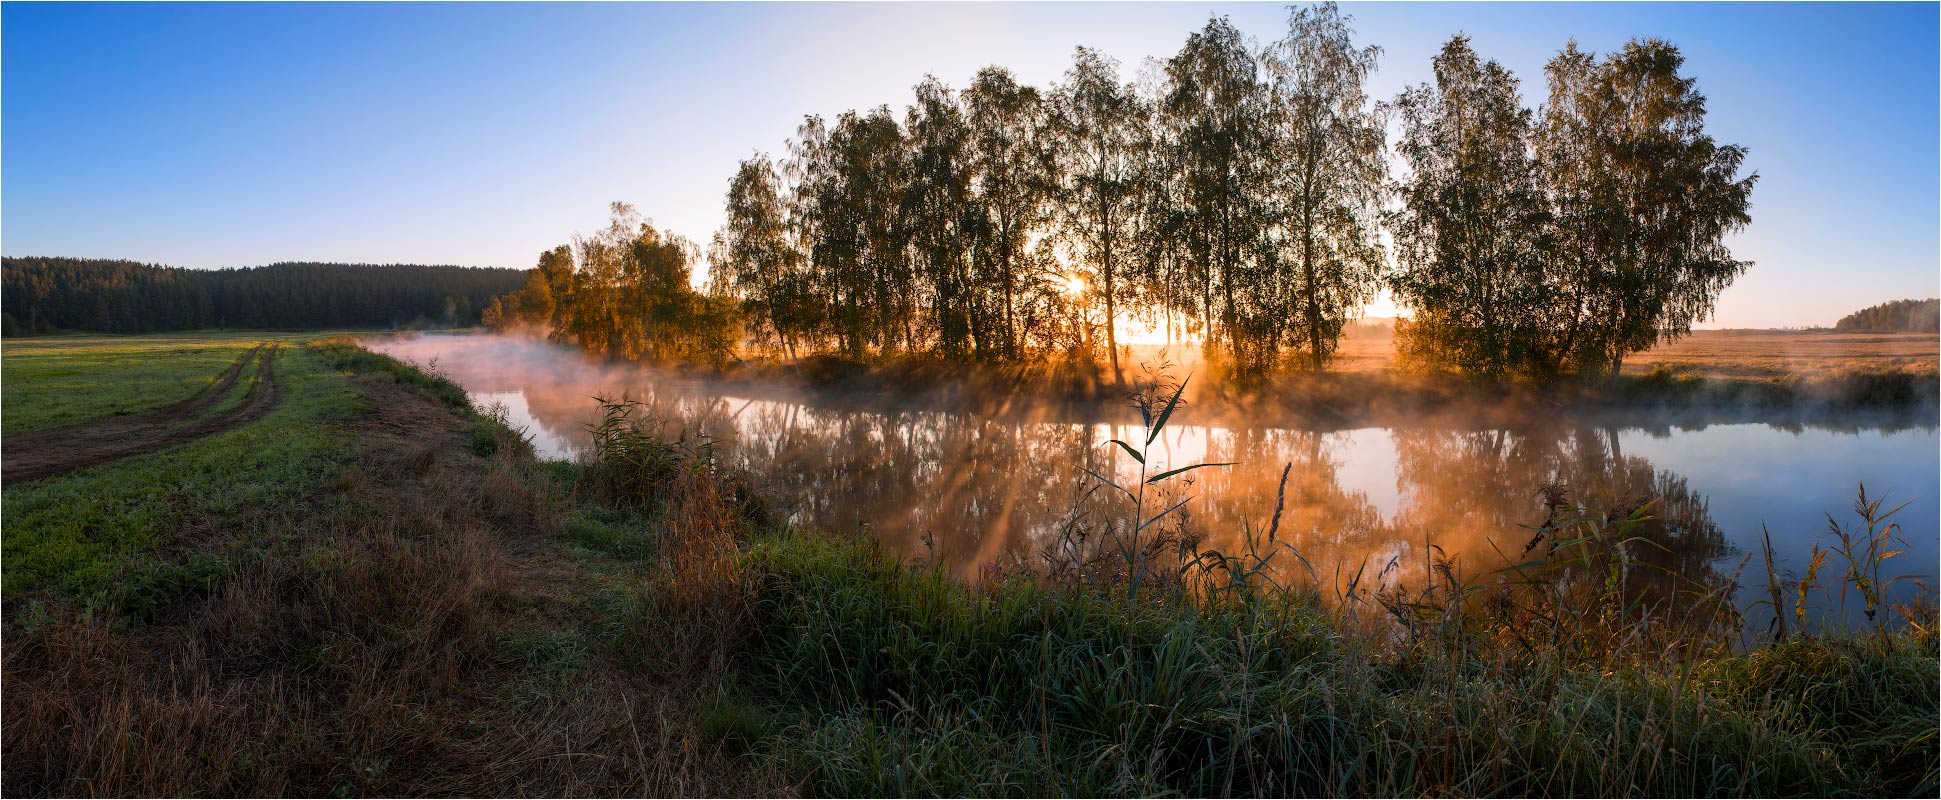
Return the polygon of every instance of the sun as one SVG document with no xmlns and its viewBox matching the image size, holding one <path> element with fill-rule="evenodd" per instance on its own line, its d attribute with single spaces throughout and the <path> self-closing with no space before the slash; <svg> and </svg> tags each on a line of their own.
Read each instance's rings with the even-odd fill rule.
<svg viewBox="0 0 1941 800">
<path fill-rule="evenodd" d="M 1080 275 L 1074 274 L 1063 275 L 1061 290 L 1067 297 L 1075 297 L 1082 294 L 1087 288 L 1085 279 Z"/>
</svg>

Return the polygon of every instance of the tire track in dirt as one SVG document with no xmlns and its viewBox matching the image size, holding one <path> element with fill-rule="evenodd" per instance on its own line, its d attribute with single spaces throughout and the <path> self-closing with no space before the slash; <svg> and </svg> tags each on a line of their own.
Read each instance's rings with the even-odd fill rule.
<svg viewBox="0 0 1941 800">
<path fill-rule="evenodd" d="M 19 435 L 0 440 L 0 481 L 8 485 L 44 478 L 180 444 L 230 430 L 264 416 L 281 402 L 281 393 L 273 365 L 280 345 L 258 345 L 241 356 L 214 386 L 188 399 L 149 412 L 97 422 Z M 222 413 L 206 413 L 222 402 L 252 359 L 258 366 L 241 404 Z"/>
<path fill-rule="evenodd" d="M 43 442 L 56 441 L 72 445 L 90 437 L 111 438 L 127 435 L 128 431 L 175 423 L 199 414 L 219 404 L 236 382 L 243 370 L 263 348 L 264 344 L 258 344 L 244 353 L 221 374 L 217 382 L 186 399 L 139 413 L 61 427 L 15 434 L 4 439 L 5 447 L 35 448 Z"/>
</svg>

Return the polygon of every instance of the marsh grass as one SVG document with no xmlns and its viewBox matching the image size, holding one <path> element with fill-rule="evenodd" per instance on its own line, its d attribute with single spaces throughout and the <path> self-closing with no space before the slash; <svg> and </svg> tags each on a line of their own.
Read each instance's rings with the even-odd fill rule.
<svg viewBox="0 0 1941 800">
<path fill-rule="evenodd" d="M 1662 564 L 1648 522 L 1669 511 L 1647 496 L 1580 504 L 1566 486 L 1544 487 L 1548 514 L 1507 567 L 1477 571 L 1426 545 L 1424 579 L 1412 586 L 1395 580 L 1396 562 L 1337 584 L 1280 537 L 1277 510 L 1223 553 L 1168 522 L 1189 511 L 1191 485 L 1168 485 L 1193 470 L 1143 469 L 1124 481 L 1093 472 L 1094 492 L 1116 501 L 1073 511 L 1040 551 L 986 568 L 979 583 L 965 584 L 930 560 L 903 563 L 869 538 L 804 532 L 750 522 L 723 491 L 696 494 L 681 482 L 716 474 L 705 451 L 672 440 L 652 458 L 643 489 L 613 495 L 651 498 L 653 563 L 637 584 L 614 584 L 602 613 L 623 621 L 620 648 L 662 675 L 727 665 L 736 699 L 707 713 L 712 734 L 800 782 L 806 793 L 832 795 L 1580 795 L 1625 796 L 1920 794 L 1936 791 L 1936 645 L 1932 612 L 1919 611 L 1864 638 L 1801 614 L 1784 643 L 1744 644 L 1734 578 L 1685 579 Z M 1181 388 L 1158 380 L 1134 391 L 1141 437 L 1104 445 L 1137 463 L 1178 412 Z M 605 426 L 628 437 L 654 429 L 629 423 Z M 646 445 L 594 449 L 620 455 Z M 1878 538 L 1880 514 L 1862 522 Z"/>
<path fill-rule="evenodd" d="M 1930 630 L 1904 629 L 1886 637 L 1807 636 L 1779 645 L 1737 651 L 1641 617 L 1506 612 L 1455 581 L 1392 607 L 1394 625 L 1356 625 L 1348 612 L 1273 591 L 1125 593 L 1049 589 L 1027 579 L 975 587 L 902 566 L 870 543 L 796 535 L 756 544 L 746 564 L 756 575 L 758 636 L 741 661 L 778 717 L 797 720 L 768 749 L 820 795 L 1384 795 L 1457 794 L 1666 796 L 1932 793 L 1935 786 L 1935 642 Z"/>
</svg>

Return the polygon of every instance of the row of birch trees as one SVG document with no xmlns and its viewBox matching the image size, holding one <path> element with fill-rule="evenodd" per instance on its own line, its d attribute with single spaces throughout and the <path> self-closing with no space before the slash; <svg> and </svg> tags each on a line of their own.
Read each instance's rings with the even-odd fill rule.
<svg viewBox="0 0 1941 800">
<path fill-rule="evenodd" d="M 1739 176 L 1744 148 L 1716 143 L 1704 133 L 1705 103 L 1673 45 L 1642 39 L 1602 58 L 1567 44 L 1547 66 L 1548 100 L 1531 111 L 1518 77 L 1456 35 L 1434 58 L 1434 79 L 1383 103 L 1366 90 L 1382 50 L 1356 42 L 1350 19 L 1331 3 L 1291 9 L 1285 33 L 1261 46 L 1219 16 L 1131 77 L 1108 55 L 1080 46 L 1063 78 L 1042 90 L 993 65 L 958 89 L 926 76 L 901 114 L 888 107 L 806 118 L 780 158 L 757 154 L 739 164 L 728 185 L 725 226 L 710 241 L 708 296 L 647 292 L 674 310 L 625 304 L 630 277 L 654 270 L 610 265 L 596 238 L 542 257 L 547 302 L 508 298 L 507 322 L 550 322 L 556 334 L 610 352 L 690 350 L 621 327 L 694 325 L 713 353 L 736 338 L 790 358 L 825 352 L 860 361 L 915 353 L 965 362 L 1012 363 L 1075 354 L 1121 368 L 1120 329 L 1138 327 L 1196 341 L 1234 376 L 1262 376 L 1284 368 L 1324 369 L 1345 329 L 1385 286 L 1410 315 L 1397 323 L 1398 350 L 1408 364 L 1492 378 L 1614 374 L 1626 355 L 1687 332 L 1748 263 L 1733 259 L 1724 238 L 1746 225 L 1754 176 Z M 602 235 L 616 242 L 664 238 L 630 220 Z M 680 245 L 682 267 L 700 262 L 696 247 Z"/>
</svg>

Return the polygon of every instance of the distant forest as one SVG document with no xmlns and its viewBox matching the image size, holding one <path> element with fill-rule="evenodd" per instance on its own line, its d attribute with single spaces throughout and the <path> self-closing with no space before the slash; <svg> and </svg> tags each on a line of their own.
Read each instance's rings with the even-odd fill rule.
<svg viewBox="0 0 1941 800">
<path fill-rule="evenodd" d="M 1385 104 L 1367 93 L 1381 50 L 1355 41 L 1348 16 L 1328 3 L 1293 10 L 1281 38 L 1262 44 L 1215 16 L 1170 58 L 1148 61 L 1131 80 L 1112 57 L 1081 46 L 1062 80 L 1040 89 L 998 66 L 983 68 L 961 89 L 925 75 L 902 113 L 888 106 L 806 118 L 779 158 L 759 154 L 739 164 L 728 185 L 725 226 L 709 242 L 709 293 L 698 298 L 676 281 L 700 261 L 700 248 L 619 208 L 608 230 L 545 254 L 526 289 L 494 306 L 488 324 L 541 328 L 591 351 L 639 359 L 721 351 L 742 340 L 791 358 L 822 353 L 859 361 L 915 354 L 956 362 L 1007 363 L 1076 355 L 1121 367 L 1116 328 L 1127 321 L 1202 343 L 1206 355 L 1237 377 L 1326 367 L 1346 326 L 1385 288 L 1414 314 L 1396 327 L 1398 349 L 1411 365 L 1495 379 L 1616 375 L 1625 356 L 1687 333 L 1749 263 L 1734 258 L 1724 240 L 1747 225 L 1755 176 L 1741 173 L 1746 150 L 1705 134 L 1705 103 L 1676 46 L 1647 38 L 1598 55 L 1566 42 L 1539 76 L 1547 97 L 1532 111 L 1521 79 L 1455 35 L 1433 59 L 1434 77 Z"/>
<path fill-rule="evenodd" d="M 259 267 L 204 270 L 149 265 L 131 261 L 7 256 L 0 270 L 0 335 L 21 336 L 67 330 L 130 333 L 216 328 L 292 330 L 335 328 L 383 328 L 477 324 L 481 312 L 495 297 L 517 289 L 525 283 L 527 270 L 447 266 L 314 263 L 281 263 Z"/>
<path fill-rule="evenodd" d="M 1906 299 L 1870 307 L 1841 318 L 1835 325 L 1836 330 L 1857 331 L 1934 333 L 1941 332 L 1941 299 L 1914 300 Z"/>
</svg>

